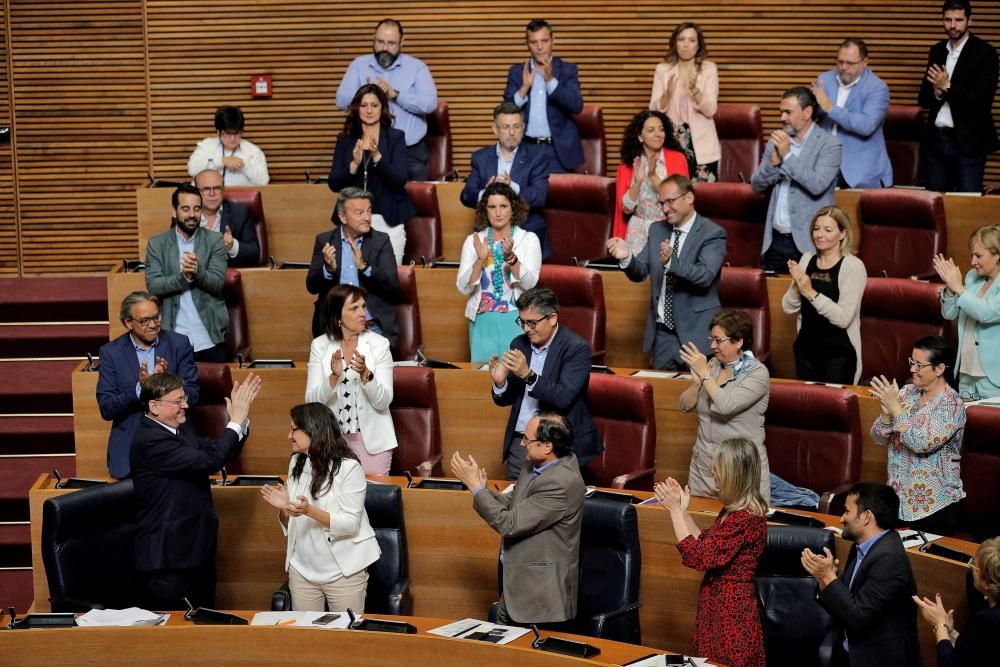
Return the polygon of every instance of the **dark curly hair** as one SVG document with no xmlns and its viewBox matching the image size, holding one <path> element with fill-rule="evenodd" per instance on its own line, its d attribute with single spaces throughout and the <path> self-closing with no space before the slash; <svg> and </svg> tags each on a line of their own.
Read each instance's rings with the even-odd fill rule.
<svg viewBox="0 0 1000 667">
<path fill-rule="evenodd" d="M 489 221 L 487 211 L 488 200 L 491 195 L 499 195 L 505 197 L 511 205 L 512 210 L 511 223 L 512 227 L 522 224 L 528 216 L 529 208 L 526 202 L 515 192 L 511 186 L 505 183 L 494 182 L 486 187 L 478 203 L 475 211 L 474 230 L 478 232 L 489 227 Z"/>
<path fill-rule="evenodd" d="M 393 122 L 393 115 L 389 107 L 389 101 L 384 91 L 375 84 L 365 84 L 360 87 L 349 105 L 341 135 L 356 139 L 362 137 L 362 124 L 359 113 L 360 104 L 366 94 L 374 94 L 380 102 L 382 107 L 380 122 L 381 126 L 385 128 L 391 127 Z"/>
<path fill-rule="evenodd" d="M 309 453 L 297 453 L 292 456 L 297 457 L 291 476 L 295 480 L 300 479 L 307 457 L 311 463 L 312 477 L 310 492 L 313 498 L 318 498 L 331 490 L 333 481 L 344 459 L 358 460 L 357 456 L 349 447 L 340 430 L 336 417 L 326 405 L 316 402 L 295 405 L 290 411 L 290 418 L 296 427 L 310 437 Z"/>
<path fill-rule="evenodd" d="M 662 122 L 665 132 L 664 148 L 679 152 L 683 154 L 683 150 L 675 137 L 672 123 L 664 113 L 654 110 L 643 110 L 635 115 L 624 130 L 620 151 L 621 164 L 631 165 L 635 158 L 641 155 L 643 151 L 643 146 L 639 139 L 644 123 L 651 117 L 657 118 Z"/>
</svg>

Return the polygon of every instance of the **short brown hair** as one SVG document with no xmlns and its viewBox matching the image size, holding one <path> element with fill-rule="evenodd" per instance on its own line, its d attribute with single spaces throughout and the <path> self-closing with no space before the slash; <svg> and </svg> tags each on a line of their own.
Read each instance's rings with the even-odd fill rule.
<svg viewBox="0 0 1000 667">
<path fill-rule="evenodd" d="M 140 392 L 140 402 L 144 411 L 148 412 L 148 405 L 150 401 L 157 400 L 173 391 L 184 388 L 184 380 L 176 374 L 170 373 L 155 373 L 150 375 L 142 382 Z"/>
<path fill-rule="evenodd" d="M 340 341 L 343 337 L 343 333 L 340 319 L 344 306 L 353 301 L 366 298 L 366 291 L 361 287 L 343 283 L 335 286 L 327 293 L 325 301 L 327 307 L 328 319 L 326 327 L 326 332 L 330 339 Z"/>
<path fill-rule="evenodd" d="M 709 329 L 718 326 L 726 333 L 726 336 L 733 340 L 738 339 L 742 340 L 741 350 L 747 350 L 751 348 L 753 340 L 753 326 L 748 315 L 742 311 L 734 310 L 721 310 L 711 320 Z"/>
</svg>

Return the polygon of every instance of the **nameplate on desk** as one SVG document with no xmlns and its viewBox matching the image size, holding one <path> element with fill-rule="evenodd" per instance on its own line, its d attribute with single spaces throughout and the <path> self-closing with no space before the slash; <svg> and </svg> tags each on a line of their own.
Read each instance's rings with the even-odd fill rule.
<svg viewBox="0 0 1000 667">
<path fill-rule="evenodd" d="M 774 523 L 822 528 L 826 525 L 820 520 L 816 518 L 777 510 L 770 510 L 766 515 L 767 520 Z"/>
<path fill-rule="evenodd" d="M 309 262 L 284 261 L 278 266 L 278 270 L 295 269 L 309 269 Z"/>
<path fill-rule="evenodd" d="M 226 486 L 253 487 L 268 485 L 277 485 L 282 483 L 281 477 L 275 475 L 239 475 L 226 481 Z"/>
<path fill-rule="evenodd" d="M 359 630 L 381 632 L 387 632 L 409 634 L 416 634 L 417 628 L 411 624 L 405 622 L 392 620 L 367 618 L 363 618 L 349 627 L 354 630 Z"/>
<path fill-rule="evenodd" d="M 295 366 L 294 361 L 290 359 L 258 359 L 243 367 L 244 368 L 252 369 L 275 368 L 294 368 Z"/>
<path fill-rule="evenodd" d="M 105 480 L 82 478 L 70 477 L 71 478 L 62 479 L 55 484 L 55 488 L 62 489 L 83 489 L 107 484 L 108 482 Z"/>
<path fill-rule="evenodd" d="M 919 551 L 964 564 L 968 564 L 972 556 L 963 552 L 932 542 L 928 542 L 918 549 Z"/>
<path fill-rule="evenodd" d="M 638 498 L 631 494 L 622 492 L 610 491 L 588 487 L 585 496 L 588 498 L 598 498 L 632 504 L 636 504 L 640 502 Z"/>
<path fill-rule="evenodd" d="M 413 484 L 411 488 L 422 489 L 449 490 L 461 491 L 468 489 L 460 480 L 454 479 L 432 478 L 423 478 L 418 483 Z"/>
<path fill-rule="evenodd" d="M 20 619 L 13 620 L 10 626 L 11 629 L 35 629 L 44 628 L 77 627 L 74 613 L 31 613 Z"/>
</svg>

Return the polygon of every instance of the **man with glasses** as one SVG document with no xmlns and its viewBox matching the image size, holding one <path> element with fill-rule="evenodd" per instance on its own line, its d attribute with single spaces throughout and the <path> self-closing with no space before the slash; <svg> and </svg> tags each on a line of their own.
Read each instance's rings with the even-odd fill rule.
<svg viewBox="0 0 1000 667">
<path fill-rule="evenodd" d="M 265 155 L 258 146 L 244 139 L 245 117 L 240 107 L 221 106 L 216 109 L 214 120 L 217 136 L 209 137 L 199 142 L 189 159 L 188 172 L 193 179 L 204 169 L 212 169 L 221 173 L 227 185 L 234 186 L 260 186 L 269 184 L 269 175 Z"/>
<path fill-rule="evenodd" d="M 254 221 L 247 206 L 243 204 L 224 201 L 224 179 L 217 170 L 207 169 L 199 173 L 194 180 L 195 187 L 200 191 L 202 199 L 201 218 L 201 226 L 212 231 L 222 234 L 227 254 L 227 265 L 235 267 L 260 265 L 260 246 Z"/>
<path fill-rule="evenodd" d="M 643 345 L 645 351 L 652 354 L 653 369 L 682 370 L 687 368 L 680 356 L 681 345 L 692 342 L 701 350 L 709 350 L 709 330 L 712 319 L 720 309 L 718 287 L 726 251 L 726 230 L 695 212 L 695 196 L 692 181 L 680 175 L 670 175 L 659 186 L 659 201 L 666 219 L 650 225 L 646 244 L 638 255 L 633 255 L 627 242 L 620 238 L 611 238 L 607 244 L 608 253 L 618 260 L 630 281 L 641 282 L 649 275 L 651 294 Z"/>
<path fill-rule="evenodd" d="M 127 477 L 130 471 L 129 460 L 132 441 L 143 407 L 139 400 L 141 382 L 152 375 L 168 372 L 180 376 L 184 381 L 184 389 L 192 406 L 198 402 L 199 392 L 193 348 L 186 336 L 161 329 L 161 320 L 157 296 L 137 290 L 126 296 L 120 305 L 119 320 L 128 331 L 100 348 L 97 389 L 97 400 L 102 418 L 113 422 L 108 442 L 107 462 L 110 475 L 119 479 Z"/>
<path fill-rule="evenodd" d="M 811 87 L 819 106 L 816 112 L 816 123 L 841 141 L 843 151 L 838 183 L 839 187 L 860 188 L 892 187 L 893 173 L 886 147 L 883 129 L 888 110 L 890 97 L 888 86 L 868 68 L 868 48 L 863 39 L 849 38 L 843 41 L 838 52 L 835 69 L 826 72 L 818 77 Z"/>
<path fill-rule="evenodd" d="M 521 443 L 529 421 L 540 412 L 554 412 L 566 417 L 572 428 L 574 453 L 581 468 L 604 449 L 586 401 L 593 353 L 587 342 L 568 328 L 558 324 L 559 305 L 554 293 L 547 288 L 533 288 L 523 292 L 516 301 L 519 316 L 516 322 L 526 332 L 511 341 L 510 347 L 501 358 L 495 354 L 488 365 L 492 379 L 492 397 L 496 405 L 512 407 L 504 437 L 503 456 L 507 466 L 508 479 L 518 479 L 525 459 L 525 451 Z"/>
</svg>

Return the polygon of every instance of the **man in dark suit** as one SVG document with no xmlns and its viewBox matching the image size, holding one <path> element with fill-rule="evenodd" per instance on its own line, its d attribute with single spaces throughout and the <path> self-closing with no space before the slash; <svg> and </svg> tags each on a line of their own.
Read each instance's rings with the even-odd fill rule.
<svg viewBox="0 0 1000 667">
<path fill-rule="evenodd" d="M 317 296 L 312 324 L 313 337 L 325 334 L 328 317 L 339 317 L 339 313 L 327 313 L 326 295 L 333 286 L 343 283 L 363 287 L 367 293 L 368 328 L 386 337 L 394 348 L 398 340 L 395 316 L 395 304 L 398 299 L 399 283 L 397 268 L 389 238 L 385 233 L 371 229 L 373 198 L 372 193 L 353 187 L 347 187 L 340 191 L 335 212 L 340 224 L 330 232 L 322 232 L 316 236 L 313 254 L 306 280 L 307 291 Z"/>
<path fill-rule="evenodd" d="M 195 185 L 202 194 L 201 226 L 222 234 L 227 254 L 227 265 L 233 267 L 261 265 L 260 246 L 255 224 L 248 207 L 242 204 L 224 201 L 224 178 L 216 169 L 206 169 L 195 176 Z"/>
<path fill-rule="evenodd" d="M 456 451 L 451 460 L 452 471 L 473 493 L 473 508 L 503 539 L 502 554 L 503 577 L 498 619 L 501 624 L 525 624 L 561 622 L 573 618 L 577 610 L 579 550 L 583 507 L 586 488 L 572 449 L 572 431 L 566 418 L 554 413 L 541 413 L 528 422 L 522 443 L 527 461 L 512 492 L 503 494 L 487 488 L 487 474 L 470 455 L 467 462 Z"/>
<path fill-rule="evenodd" d="M 818 581 L 820 602 L 832 616 L 837 626 L 838 635 L 834 645 L 833 664 L 852 667 L 919 666 L 921 661 L 916 621 L 917 610 L 912 598 L 917 589 L 913 573 L 901 539 L 894 530 L 899 510 L 899 500 L 892 488 L 883 483 L 859 482 L 848 491 L 845 511 L 841 519 L 844 526 L 842 537 L 853 542 L 845 567 L 838 577 L 836 570 L 839 563 L 827 548 L 819 555 L 806 548 L 801 556 L 802 566 Z"/>
<path fill-rule="evenodd" d="M 196 404 L 199 396 L 194 351 L 186 336 L 161 329 L 158 298 L 146 292 L 138 291 L 125 296 L 120 306 L 119 319 L 128 331 L 100 348 L 96 396 L 102 418 L 113 422 L 108 443 L 107 461 L 109 472 L 113 477 L 121 479 L 128 476 L 130 449 L 143 407 L 139 399 L 141 382 L 153 374 L 170 372 L 183 378 L 189 404 Z"/>
<path fill-rule="evenodd" d="M 525 329 L 525 333 L 515 338 L 501 359 L 494 355 L 489 364 L 490 373 L 493 380 L 492 394 L 495 405 L 512 407 L 504 437 L 503 459 L 507 462 L 508 479 L 518 479 L 526 454 L 521 444 L 529 420 L 540 412 L 549 411 L 564 415 L 572 426 L 574 451 L 579 465 L 583 466 L 603 450 L 587 402 L 592 352 L 587 342 L 566 327 L 558 324 L 558 302 L 553 292 L 545 288 L 533 288 L 521 293 L 516 302 L 519 312 L 518 325 Z"/>
<path fill-rule="evenodd" d="M 140 399 L 146 412 L 141 418 L 134 438 L 131 455 L 131 473 L 136 493 L 136 524 L 135 547 L 136 567 L 143 581 L 142 603 L 150 609 L 164 610 L 185 609 L 184 597 L 196 606 L 213 606 L 215 590 L 215 560 L 218 520 L 214 511 L 209 476 L 239 454 L 247 433 L 249 410 L 261 387 L 260 377 L 250 374 L 243 383 L 234 382 L 232 396 L 226 400 L 230 421 L 219 439 L 200 438 L 181 428 L 186 420 L 187 401 L 182 378 L 170 373 L 156 373 L 143 382 Z"/>
<path fill-rule="evenodd" d="M 496 181 L 507 183 L 530 207 L 528 218 L 520 227 L 537 235 L 540 241 L 543 259 L 551 256 L 552 250 L 541 210 L 545 204 L 548 186 L 548 161 L 543 151 L 538 150 L 537 146 L 522 143 L 525 125 L 521 110 L 514 102 L 503 102 L 494 109 L 492 130 L 498 140 L 496 144 L 476 151 L 471 155 L 471 172 L 460 195 L 461 202 L 467 207 L 476 208 L 486 186 Z"/>
<path fill-rule="evenodd" d="M 680 346 L 691 341 L 701 350 L 709 350 L 709 324 L 720 308 L 718 289 L 722 266 L 726 252 L 726 230 L 695 212 L 695 195 L 691 181 L 680 175 L 671 175 L 662 182 L 659 189 L 659 201 L 666 219 L 652 224 L 646 244 L 638 256 L 632 254 L 625 239 L 613 238 L 606 243 L 609 254 L 616 258 L 630 280 L 639 282 L 650 276 L 651 297 L 644 338 L 644 351 L 652 352 L 654 369 L 686 369 L 680 355 Z"/>
<path fill-rule="evenodd" d="M 998 59 L 996 50 L 987 42 L 968 32 L 971 23 L 972 5 L 966 0 L 946 0 L 942 7 L 944 29 L 948 37 L 931 47 L 928 58 L 926 75 L 919 92 L 918 104 L 929 111 L 924 146 L 925 185 L 928 190 L 945 191 L 978 192 L 982 190 L 986 156 L 1000 147 L 992 115 L 992 106 L 998 80 Z"/>
<path fill-rule="evenodd" d="M 579 82 L 577 66 L 552 56 L 555 39 L 552 26 L 546 20 L 536 19 L 528 23 L 526 30 L 526 41 L 532 57 L 521 63 L 514 64 L 510 67 L 503 97 L 505 101 L 512 101 L 523 110 L 527 122 L 525 142 L 541 145 L 548 152 L 549 171 L 559 173 L 570 172 L 583 162 L 584 158 L 579 132 L 572 117 L 583 109 L 583 100 Z"/>
</svg>

